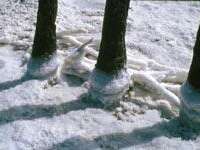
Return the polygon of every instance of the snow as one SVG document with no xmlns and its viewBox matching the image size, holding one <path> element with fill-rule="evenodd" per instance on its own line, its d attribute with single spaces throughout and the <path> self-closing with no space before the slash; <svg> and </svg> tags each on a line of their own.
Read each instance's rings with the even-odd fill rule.
<svg viewBox="0 0 200 150">
<path fill-rule="evenodd" d="M 52 76 L 52 74 L 55 74 L 57 70 L 59 65 L 58 66 L 58 62 L 57 55 L 55 54 L 53 55 L 49 58 L 46 60 L 35 58 L 31 58 L 28 60 L 27 69 L 27 74 L 31 76 L 31 77 L 40 78 L 46 78 L 50 76 Z"/>
<path fill-rule="evenodd" d="M 0 149 L 5 150 L 44 150 L 48 149 L 57 150 L 115 150 L 119 149 L 126 150 L 155 150 L 159 149 L 164 150 L 175 150 L 179 149 L 184 150 L 198 150 L 200 146 L 200 138 L 197 134 L 182 126 L 176 117 L 170 120 L 161 117 L 163 112 L 158 109 L 162 105 L 169 106 L 167 97 L 172 93 L 179 97 L 177 88 L 185 79 L 190 63 L 196 34 L 200 21 L 200 2 L 186 2 L 132 1 L 128 20 L 127 35 L 126 39 L 128 56 L 128 68 L 138 74 L 145 73 L 147 89 L 149 76 L 161 83 L 155 91 L 150 92 L 136 82 L 134 87 L 134 91 L 130 91 L 131 98 L 127 97 L 116 110 L 104 110 L 101 105 L 88 99 L 87 94 L 87 89 L 82 85 L 84 81 L 72 76 L 65 77 L 60 84 L 44 89 L 44 85 L 46 81 L 27 78 L 23 76 L 26 71 L 26 66 L 20 67 L 23 56 L 26 50 L 32 45 L 37 11 L 37 0 L 30 0 L 20 4 L 20 1 L 6 0 L 0 0 L 0 72 L 1 76 L 0 81 Z M 64 33 L 65 39 L 58 42 L 65 42 L 64 46 L 59 45 L 59 50 L 65 51 L 68 47 L 80 45 L 93 37 L 95 42 L 87 50 L 90 55 L 84 62 L 87 66 L 90 62 L 90 70 L 95 60 L 95 56 L 99 47 L 105 0 L 59 0 L 59 13 L 57 21 L 58 33 Z M 169 88 L 167 92 L 172 91 L 169 95 L 161 96 L 155 93 L 156 90 L 164 91 Z M 145 80 L 140 80 L 142 85 Z"/>
<path fill-rule="evenodd" d="M 198 130 L 199 126 L 198 124 L 199 120 L 198 115 L 199 117 L 199 110 L 198 105 L 199 107 L 199 101 L 198 103 L 200 96 L 199 91 L 195 89 L 187 82 L 185 82 L 182 86 L 180 92 L 181 92 L 182 106 L 180 113 L 181 114 L 183 114 L 181 119 L 183 120 L 181 121 L 193 127 L 193 129 Z"/>
<path fill-rule="evenodd" d="M 100 101 L 106 106 L 104 107 L 109 107 L 114 105 L 119 104 L 119 102 L 123 97 L 126 93 L 126 92 L 129 88 L 130 81 L 130 77 L 129 73 L 125 70 L 123 69 L 119 71 L 117 76 L 113 75 L 110 75 L 105 73 L 100 70 L 96 69 L 94 69 L 89 79 L 90 85 L 89 91 L 92 98 Z"/>
</svg>

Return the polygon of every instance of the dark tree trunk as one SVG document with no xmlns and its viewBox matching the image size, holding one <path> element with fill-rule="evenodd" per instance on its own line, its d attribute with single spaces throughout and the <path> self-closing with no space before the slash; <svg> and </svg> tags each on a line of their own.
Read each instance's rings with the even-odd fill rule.
<svg viewBox="0 0 200 150">
<path fill-rule="evenodd" d="M 196 41 L 193 51 L 193 58 L 189 73 L 188 78 L 188 82 L 196 89 L 200 89 L 200 25 L 197 33 Z"/>
<path fill-rule="evenodd" d="M 57 0 L 39 0 L 39 5 L 37 17 L 37 21 L 35 35 L 34 42 L 33 46 L 32 57 L 36 58 L 41 57 L 48 57 L 52 55 L 56 50 L 56 27 L 55 23 L 57 14 Z"/>
<path fill-rule="evenodd" d="M 126 63 L 126 50 L 125 41 L 126 23 L 127 19 L 130 0 L 106 0 L 106 5 L 104 19 L 102 34 L 102 38 L 100 48 L 100 50 L 96 66 L 96 68 L 110 74 L 114 74 L 116 73 L 124 67 Z"/>
</svg>

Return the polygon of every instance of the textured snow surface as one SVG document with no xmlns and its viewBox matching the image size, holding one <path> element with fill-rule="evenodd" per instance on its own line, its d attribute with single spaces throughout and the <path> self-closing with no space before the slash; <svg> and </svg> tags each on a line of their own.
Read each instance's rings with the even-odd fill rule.
<svg viewBox="0 0 200 150">
<path fill-rule="evenodd" d="M 159 111 L 155 110 L 148 110 L 143 114 L 137 114 L 133 115 L 127 114 L 113 115 L 114 111 L 107 111 L 101 108 L 102 107 L 89 101 L 86 96 L 87 90 L 82 85 L 82 81 L 74 77 L 66 77 L 63 83 L 46 89 L 43 88 L 45 81 L 33 80 L 23 76 L 26 71 L 26 67 L 20 67 L 22 57 L 24 52 L 18 50 L 25 50 L 32 44 L 37 8 L 37 0 L 26 0 L 22 4 L 16 0 L 0 0 L 0 42 L 5 41 L 9 41 L 14 46 L 0 46 L 0 150 L 75 150 L 159 150 L 200 150 L 200 140 L 199 136 L 184 128 L 180 125 L 177 117 L 171 120 L 167 120 L 160 117 Z M 188 69 L 192 54 L 192 50 L 198 26 L 200 23 L 200 2 L 136 2 L 132 1 L 129 15 L 127 31 L 127 47 L 132 56 L 139 59 L 152 59 L 164 65 Z M 98 49 L 99 40 L 101 35 L 101 30 L 105 0 L 59 0 L 58 31 L 66 30 L 71 34 L 72 31 L 79 30 L 74 36 L 83 42 L 94 36 L 95 42 L 93 48 Z M 146 100 L 152 100 L 151 94 L 140 89 L 135 89 L 135 95 L 141 97 Z"/>
</svg>

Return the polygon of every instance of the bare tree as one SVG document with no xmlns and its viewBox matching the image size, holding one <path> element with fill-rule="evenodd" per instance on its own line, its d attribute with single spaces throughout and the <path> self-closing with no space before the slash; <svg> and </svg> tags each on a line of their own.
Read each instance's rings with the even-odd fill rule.
<svg viewBox="0 0 200 150">
<path fill-rule="evenodd" d="M 102 33 L 102 37 L 99 54 L 96 66 L 94 70 L 90 79 L 91 86 L 90 91 L 92 98 L 96 99 L 102 102 L 105 107 L 110 107 L 118 105 L 121 99 L 128 89 L 130 81 L 130 77 L 127 72 L 125 67 L 127 59 L 126 53 L 125 38 L 127 19 L 130 2 L 130 0 L 107 0 L 106 3 Z"/>
<path fill-rule="evenodd" d="M 126 62 L 126 52 L 125 39 L 126 25 L 130 0 L 106 0 L 106 4 L 103 27 L 101 44 L 100 47 L 100 51 L 96 67 L 97 68 L 108 73 L 115 73 L 119 70 L 123 68 Z"/>
<path fill-rule="evenodd" d="M 195 45 L 193 49 L 193 55 L 192 64 L 191 64 L 187 80 L 182 86 L 181 89 L 181 104 L 180 119 L 183 124 L 194 130 L 196 130 L 200 131 L 200 79 L 199 81 L 200 75 L 200 25 L 197 33 Z"/>
<path fill-rule="evenodd" d="M 39 0 L 39 4 L 37 17 L 37 21 L 35 33 L 34 42 L 33 44 L 31 58 L 28 63 L 27 70 L 28 75 L 29 75 L 35 78 L 44 78 L 54 75 L 58 67 L 58 63 L 56 53 L 56 24 L 55 24 L 57 13 L 58 1 L 56 0 Z"/>
<path fill-rule="evenodd" d="M 197 33 L 195 45 L 193 49 L 193 58 L 189 73 L 188 78 L 188 82 L 196 89 L 200 89 L 200 80 L 199 82 L 200 74 L 200 25 Z"/>
<path fill-rule="evenodd" d="M 35 35 L 34 42 L 33 46 L 32 57 L 38 58 L 39 57 L 48 57 L 52 55 L 56 50 L 56 27 L 55 22 L 56 20 L 58 3 L 57 0 L 39 0 L 39 4 L 37 17 L 37 21 Z"/>
</svg>

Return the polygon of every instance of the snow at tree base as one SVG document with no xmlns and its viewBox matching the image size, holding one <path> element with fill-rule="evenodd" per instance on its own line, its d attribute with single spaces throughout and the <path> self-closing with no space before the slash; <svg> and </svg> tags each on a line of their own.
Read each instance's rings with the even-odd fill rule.
<svg viewBox="0 0 200 150">
<path fill-rule="evenodd" d="M 26 65 L 21 65 L 25 55 L 28 55 L 33 43 L 34 32 L 36 23 L 38 0 L 26 0 L 23 2 L 16 0 L 0 0 L 0 7 L 0 120 L 0 150 L 119 150 L 200 150 L 200 135 L 179 123 L 178 113 L 180 102 L 180 97 L 179 88 L 186 79 L 192 56 L 192 52 L 200 20 L 200 2 L 190 1 L 179 2 L 175 1 L 170 1 L 166 2 L 160 1 L 131 1 L 127 23 L 126 41 L 128 58 L 127 65 L 128 71 L 134 83 L 133 87 L 128 92 L 120 103 L 120 106 L 111 110 L 104 109 L 100 103 L 91 100 L 87 95 L 88 87 L 87 79 L 95 65 L 99 49 L 105 4 L 105 0 L 58 0 L 57 33 L 57 42 L 58 58 L 61 63 L 66 56 L 70 58 L 77 47 L 93 38 L 93 42 L 86 47 L 85 57 L 81 58 L 81 62 L 75 64 L 68 73 L 71 71 L 71 76 L 62 75 L 61 81 L 57 84 L 49 84 L 47 80 L 42 80 L 32 79 L 26 76 Z M 64 73 L 69 68 L 61 68 Z M 87 74 L 81 74 L 84 70 L 88 70 Z M 122 83 L 114 83 L 118 86 Z"/>
</svg>

